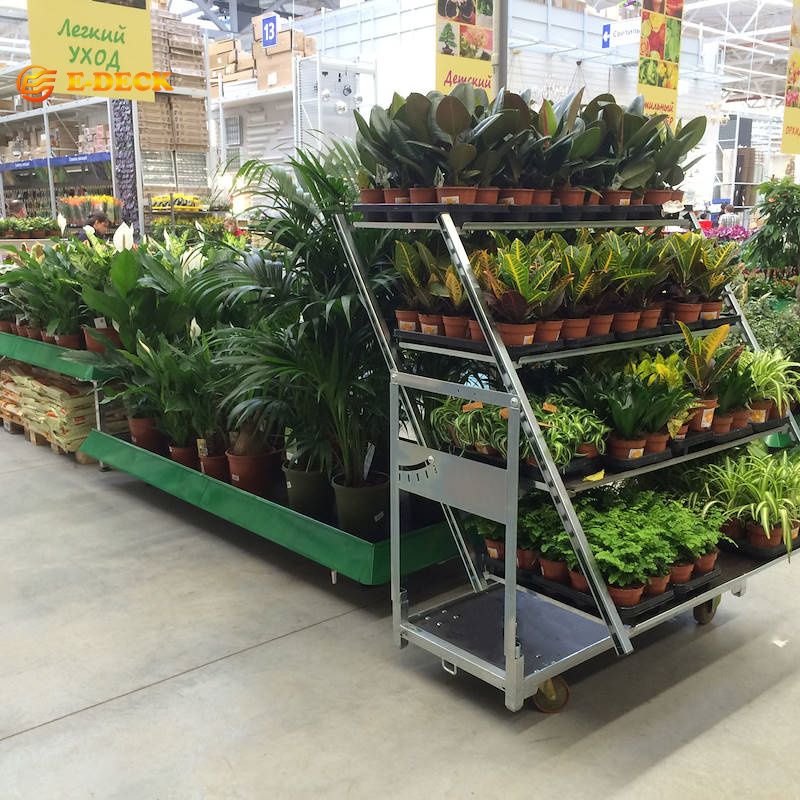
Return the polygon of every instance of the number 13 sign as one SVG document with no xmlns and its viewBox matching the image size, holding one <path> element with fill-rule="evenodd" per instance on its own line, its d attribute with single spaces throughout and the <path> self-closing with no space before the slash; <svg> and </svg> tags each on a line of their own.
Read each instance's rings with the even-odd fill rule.
<svg viewBox="0 0 800 800">
<path fill-rule="evenodd" d="M 277 15 L 270 15 L 262 19 L 262 46 L 265 48 L 276 45 L 278 41 L 278 32 Z"/>
</svg>

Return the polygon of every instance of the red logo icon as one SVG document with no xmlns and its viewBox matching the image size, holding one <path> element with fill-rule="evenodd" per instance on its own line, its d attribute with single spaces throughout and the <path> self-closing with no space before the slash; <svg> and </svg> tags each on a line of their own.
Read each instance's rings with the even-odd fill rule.
<svg viewBox="0 0 800 800">
<path fill-rule="evenodd" d="M 56 70 L 50 71 L 35 65 L 31 65 L 22 70 L 19 74 L 16 83 L 18 91 L 22 97 L 31 102 L 41 102 L 49 98 L 54 88 Z"/>
</svg>

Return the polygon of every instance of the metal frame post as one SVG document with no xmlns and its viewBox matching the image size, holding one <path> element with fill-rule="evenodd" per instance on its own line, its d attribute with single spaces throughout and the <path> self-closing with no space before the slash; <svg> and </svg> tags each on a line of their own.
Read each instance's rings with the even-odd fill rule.
<svg viewBox="0 0 800 800">
<path fill-rule="evenodd" d="M 340 213 L 333 216 L 333 221 L 347 260 L 370 320 L 392 380 L 400 374 L 387 325 L 380 313 L 377 301 L 368 280 L 367 274 L 355 245 L 349 225 L 344 215 Z M 473 590 L 477 592 L 486 588 L 485 582 L 472 561 L 461 527 L 453 510 L 445 504 L 440 505 L 453 537 Z M 398 387 L 398 392 L 409 421 L 419 444 L 427 446 L 415 406 L 404 387 Z M 392 437 L 396 436 L 396 432 L 392 431 Z"/>
<path fill-rule="evenodd" d="M 51 166 L 52 152 L 49 123 L 48 104 L 45 102 L 42 109 L 45 134 L 46 144 L 47 162 L 48 182 L 50 197 L 51 216 L 55 219 L 56 211 L 55 190 L 52 165 Z"/>
<path fill-rule="evenodd" d="M 494 359 L 501 378 L 508 392 L 518 399 L 522 416 L 522 426 L 565 530 L 568 534 L 582 571 L 586 577 L 593 597 L 612 638 L 616 650 L 619 655 L 629 654 L 633 649 L 629 636 L 606 587 L 564 484 L 553 461 L 514 365 L 490 315 L 474 275 L 461 239 L 450 215 L 442 214 L 439 218 L 439 225 L 447 247 Z"/>
<path fill-rule="evenodd" d="M 92 384 L 96 423 L 96 427 L 98 431 L 102 432 L 102 415 L 100 398 L 100 394 L 102 390 L 99 386 L 98 381 L 92 380 Z M 108 471 L 110 468 L 103 462 L 99 460 L 98 464 L 100 471 Z"/>
</svg>

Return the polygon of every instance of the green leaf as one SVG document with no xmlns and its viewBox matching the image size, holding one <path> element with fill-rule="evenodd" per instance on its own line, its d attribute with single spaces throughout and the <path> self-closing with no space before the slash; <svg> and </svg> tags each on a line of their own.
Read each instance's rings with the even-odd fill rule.
<svg viewBox="0 0 800 800">
<path fill-rule="evenodd" d="M 138 270 L 135 256 L 132 250 L 124 250 L 115 257 L 110 268 L 110 278 L 114 287 L 122 297 L 127 297 L 136 284 L 138 279 Z"/>
</svg>

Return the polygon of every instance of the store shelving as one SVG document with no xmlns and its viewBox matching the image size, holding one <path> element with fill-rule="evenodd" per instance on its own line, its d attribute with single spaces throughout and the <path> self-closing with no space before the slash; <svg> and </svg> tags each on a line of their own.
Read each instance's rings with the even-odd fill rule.
<svg viewBox="0 0 800 800">
<path fill-rule="evenodd" d="M 468 220 L 468 209 L 459 208 L 457 225 L 449 213 L 441 213 L 435 222 L 355 222 L 354 227 L 440 231 L 486 342 L 481 351 L 440 342 L 426 346 L 422 337 L 400 335 L 398 343 L 391 336 L 371 288 L 351 228 L 343 214 L 334 218 L 339 237 L 387 363 L 390 379 L 392 589 L 394 636 L 399 646 L 411 642 L 439 657 L 448 673 L 460 668 L 503 690 L 508 709 L 520 710 L 525 699 L 541 691 L 552 694 L 554 676 L 610 648 L 622 656 L 632 652 L 635 635 L 692 608 L 699 621 L 710 621 L 722 592 L 743 593 L 747 579 L 781 560 L 758 562 L 741 555 L 722 554 L 720 578 L 628 625 L 610 597 L 571 501 L 576 493 L 717 453 L 773 434 L 788 431 L 800 442 L 800 429 L 791 414 L 768 431 L 764 429 L 615 474 L 600 474 L 596 480 L 565 479 L 556 468 L 517 372 L 532 364 L 674 341 L 683 337 L 674 333 L 513 357 L 500 337 L 473 274 L 460 234 L 475 230 L 555 230 L 569 228 L 697 228 L 696 219 L 687 211 L 678 219 L 621 220 L 617 219 L 552 222 L 476 222 Z M 505 528 L 504 575 L 517 575 L 517 505 L 522 483 L 549 494 L 573 546 L 580 570 L 588 581 L 593 612 L 588 620 L 586 612 L 497 577 L 459 545 L 464 541 L 453 508 L 501 523 Z M 399 538 L 401 491 L 439 501 L 448 513 L 452 534 L 462 556 L 472 589 L 468 594 L 432 609 L 410 614 L 408 594 L 401 581 Z M 508 408 L 508 459 L 504 465 L 492 465 L 432 448 L 424 441 L 411 391 L 458 398 Z M 408 373 L 401 369 L 403 350 L 421 350 L 452 358 L 472 360 L 495 369 L 505 392 Z M 527 484 L 520 476 L 519 441 L 525 435 L 541 477 Z M 730 289 L 725 295 L 739 332 L 753 348 L 759 347 Z M 411 425 L 400 427 L 401 409 Z M 695 335 L 712 332 L 701 328 Z"/>
</svg>

